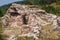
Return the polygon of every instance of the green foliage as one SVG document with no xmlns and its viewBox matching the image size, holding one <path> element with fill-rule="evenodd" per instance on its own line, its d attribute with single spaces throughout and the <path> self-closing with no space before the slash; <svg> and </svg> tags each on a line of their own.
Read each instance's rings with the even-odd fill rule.
<svg viewBox="0 0 60 40">
<path fill-rule="evenodd" d="M 45 4 L 43 5 L 54 3 L 52 2 L 56 2 L 56 0 L 40 0 L 40 4 Z"/>
<path fill-rule="evenodd" d="M 60 0 L 56 0 L 56 4 L 59 5 L 60 5 Z"/>
<path fill-rule="evenodd" d="M 41 0 L 24 0 L 27 4 L 38 5 L 40 1 Z"/>
<path fill-rule="evenodd" d="M 0 17 L 3 16 L 1 9 L 0 10 Z"/>
<path fill-rule="evenodd" d="M 51 6 L 49 6 L 41 8 L 47 11 L 45 12 L 52 13 L 56 14 L 56 9 L 55 8 Z"/>
<path fill-rule="evenodd" d="M 49 13 L 56 14 L 57 15 L 60 16 L 60 0 L 24 0 L 26 2 L 26 4 L 31 4 L 31 5 L 38 5 L 41 9 L 43 9 Z M 51 6 L 51 4 L 54 4 Z M 54 5 L 57 4 L 57 5 Z M 55 4 L 54 3 L 55 3 Z M 58 5 L 58 6 L 57 5 Z M 56 7 L 55 7 L 56 6 Z"/>
<path fill-rule="evenodd" d="M 2 17 L 6 12 L 10 6 L 12 4 L 10 4 L 6 5 L 0 6 L 0 17 Z M 26 2 L 22 1 L 18 1 L 20 2 L 14 2 L 20 4 L 24 4 Z"/>
<path fill-rule="evenodd" d="M 2 17 L 6 12 L 10 5 L 3 5 L 5 6 L 1 6 L 0 9 L 0 17 Z"/>
<path fill-rule="evenodd" d="M 57 15 L 59 15 L 60 17 L 60 5 L 58 6 L 56 6 L 56 11 Z"/>
<path fill-rule="evenodd" d="M 52 2 L 56 2 L 56 0 L 24 0 L 26 3 L 34 5 L 46 4 L 51 4 Z"/>
<path fill-rule="evenodd" d="M 60 0 L 25 0 L 22 2 L 16 2 L 14 3 L 25 4 L 37 5 L 41 8 L 45 10 L 49 13 L 54 13 L 52 14 L 60 15 Z M 0 7 L 0 17 L 2 17 L 4 15 L 11 4 L 7 5 L 5 5 Z M 56 3 L 58 5 L 54 5 L 53 3 Z M 55 6 L 50 6 L 52 3 L 53 5 Z M 47 5 L 49 6 L 46 6 Z M 56 9 L 55 7 L 56 6 Z"/>
</svg>

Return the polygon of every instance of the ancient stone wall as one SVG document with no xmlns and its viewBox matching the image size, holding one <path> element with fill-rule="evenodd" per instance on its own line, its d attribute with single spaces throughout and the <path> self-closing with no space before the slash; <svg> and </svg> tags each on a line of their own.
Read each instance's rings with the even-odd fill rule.
<svg viewBox="0 0 60 40">
<path fill-rule="evenodd" d="M 16 3 L 12 4 L 12 7 L 11 5 L 9 9 L 8 9 L 6 14 L 2 17 L 3 26 L 2 30 L 3 28 L 4 32 L 2 34 L 8 37 L 3 38 L 6 40 L 17 40 L 18 37 L 34 37 L 32 39 L 28 39 L 28 38 L 24 40 L 57 40 L 58 38 L 58 37 L 60 30 L 58 30 L 59 28 L 59 24 L 58 26 L 59 20 L 56 15 L 50 14 L 49 15 L 46 11 L 45 13 L 45 10 L 39 9 L 37 5 L 25 5 L 15 4 Z M 23 39 L 18 39 L 21 40 Z"/>
</svg>

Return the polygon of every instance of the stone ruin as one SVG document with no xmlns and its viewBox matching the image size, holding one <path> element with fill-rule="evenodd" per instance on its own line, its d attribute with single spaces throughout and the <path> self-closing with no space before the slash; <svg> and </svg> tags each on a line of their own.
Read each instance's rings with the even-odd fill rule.
<svg viewBox="0 0 60 40">
<path fill-rule="evenodd" d="M 45 10 L 39 9 L 40 8 L 36 5 L 25 5 L 15 4 L 16 3 L 12 4 L 12 7 L 11 5 L 9 9 L 8 9 L 6 14 L 2 17 L 2 21 L 3 25 L 2 27 L 3 31 L 2 35 L 4 36 L 5 34 L 4 40 L 17 40 L 18 37 L 33 37 L 33 39 L 32 38 L 30 39 L 25 39 L 27 40 L 57 40 L 58 38 L 58 36 L 60 32 L 60 26 L 59 22 L 60 24 L 60 20 L 56 15 L 50 14 L 48 14 Z M 20 40 L 21 40 L 21 39 L 20 38 Z"/>
</svg>

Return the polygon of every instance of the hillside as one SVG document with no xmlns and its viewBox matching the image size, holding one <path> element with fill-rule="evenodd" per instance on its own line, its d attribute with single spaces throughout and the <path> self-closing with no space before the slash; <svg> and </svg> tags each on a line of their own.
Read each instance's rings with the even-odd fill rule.
<svg viewBox="0 0 60 40">
<path fill-rule="evenodd" d="M 11 3 L 6 5 L 0 6 L 0 17 L 2 17 L 6 12 L 11 5 L 13 3 Z M 23 4 L 24 2 L 25 1 L 21 1 L 17 2 L 12 2 L 14 3 Z"/>
<path fill-rule="evenodd" d="M 47 0 L 43 1 L 45 0 L 41 0 L 35 1 L 37 0 L 33 1 L 35 0 L 27 0 L 25 1 L 19 1 L 12 3 L 6 5 L 0 6 L 0 40 L 60 40 L 60 0 L 55 1 L 57 0 Z"/>
<path fill-rule="evenodd" d="M 59 38 L 58 34 L 59 36 L 60 34 L 60 17 L 56 16 L 57 15 L 47 13 L 45 10 L 39 9 L 40 8 L 36 5 L 22 5 L 14 3 L 14 4 L 11 5 L 7 11 L 7 13 L 1 18 L 2 30 L 4 31 L 1 32 L 2 36 L 3 39 L 6 40 L 58 40 Z"/>
<path fill-rule="evenodd" d="M 58 15 L 60 15 L 60 2 L 59 4 L 60 1 L 59 0 L 55 2 L 53 2 L 51 3 L 46 5 L 42 3 L 43 4 L 40 3 L 39 7 L 42 9 L 46 10 L 48 13 L 52 13 Z M 1 12 L 0 17 L 4 15 L 5 14 L 7 10 L 10 6 L 12 3 L 9 3 L 11 4 L 1 6 L 0 9 L 0 14 Z M 29 2 L 21 1 L 19 2 L 15 2 L 13 3 L 24 4 L 31 4 Z"/>
<path fill-rule="evenodd" d="M 40 8 L 45 10 L 49 13 L 55 14 L 59 16 L 60 16 L 60 0 L 59 0 L 49 3 L 48 0 L 46 4 L 41 2 L 40 1 L 39 6 Z M 1 6 L 0 9 L 0 14 L 1 12 L 0 17 L 4 15 L 5 14 L 7 10 L 10 6 L 12 3 L 9 3 L 11 4 Z M 14 2 L 14 3 L 23 4 L 30 4 L 31 6 L 31 3 L 34 4 L 31 2 L 19 1 L 18 2 Z M 33 2 L 34 2 L 34 1 L 33 0 Z M 37 0 L 37 2 L 38 2 L 38 1 Z"/>
</svg>

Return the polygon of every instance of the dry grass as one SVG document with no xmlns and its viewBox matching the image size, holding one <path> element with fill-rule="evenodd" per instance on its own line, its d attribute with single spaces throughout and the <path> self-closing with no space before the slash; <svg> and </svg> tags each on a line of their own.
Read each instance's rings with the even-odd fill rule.
<svg viewBox="0 0 60 40">
<path fill-rule="evenodd" d="M 42 39 L 43 40 L 54 40 L 58 39 L 58 31 L 53 31 L 53 27 L 50 23 L 49 25 L 46 25 L 42 26 L 42 30 L 40 36 Z"/>
</svg>

